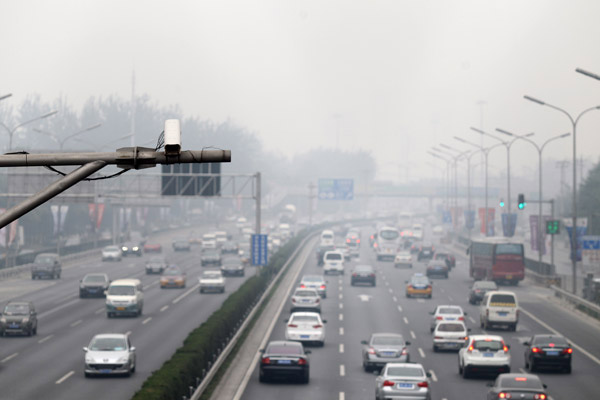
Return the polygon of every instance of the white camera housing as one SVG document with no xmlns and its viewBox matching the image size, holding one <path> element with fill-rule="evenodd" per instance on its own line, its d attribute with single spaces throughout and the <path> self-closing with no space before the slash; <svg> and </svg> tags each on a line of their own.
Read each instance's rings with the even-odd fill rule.
<svg viewBox="0 0 600 400">
<path fill-rule="evenodd" d="M 176 156 L 180 154 L 181 150 L 181 130 L 180 121 L 177 119 L 169 119 L 165 121 L 164 130 L 164 140 L 165 156 Z"/>
</svg>

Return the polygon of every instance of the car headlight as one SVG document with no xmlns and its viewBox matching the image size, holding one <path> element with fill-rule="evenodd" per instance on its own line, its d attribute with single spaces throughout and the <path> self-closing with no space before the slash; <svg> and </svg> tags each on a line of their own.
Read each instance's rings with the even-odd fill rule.
<svg viewBox="0 0 600 400">
<path fill-rule="evenodd" d="M 6 323 L 6 318 L 4 317 L 0 317 L 0 323 Z"/>
<path fill-rule="evenodd" d="M 120 358 L 117 361 L 117 363 L 125 363 L 129 361 L 129 356 L 124 356 Z"/>
<path fill-rule="evenodd" d="M 126 247 L 122 247 L 122 251 L 126 251 L 129 249 Z"/>
<path fill-rule="evenodd" d="M 86 363 L 88 364 L 95 363 L 95 360 L 94 359 L 90 357 L 86 357 L 85 360 Z"/>
<path fill-rule="evenodd" d="M 140 249 L 137 247 L 133 247 L 133 251 L 137 251 Z"/>
</svg>

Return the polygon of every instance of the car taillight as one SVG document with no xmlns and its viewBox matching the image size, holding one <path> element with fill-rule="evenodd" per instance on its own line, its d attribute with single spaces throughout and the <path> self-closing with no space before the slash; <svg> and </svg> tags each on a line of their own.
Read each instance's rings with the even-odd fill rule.
<svg viewBox="0 0 600 400">
<path fill-rule="evenodd" d="M 432 285 L 431 284 L 427 286 L 428 289 L 432 289 Z"/>
<path fill-rule="evenodd" d="M 299 327 L 295 324 L 288 324 L 287 326 L 291 328 L 296 328 Z"/>
<path fill-rule="evenodd" d="M 443 320 L 443 317 L 439 316 L 438 317 L 437 315 L 436 320 Z"/>
<path fill-rule="evenodd" d="M 358 239 L 355 241 L 359 244 L 360 243 L 360 239 Z"/>
<path fill-rule="evenodd" d="M 369 348 L 368 351 L 369 354 L 376 354 L 375 350 L 373 348 Z"/>
<path fill-rule="evenodd" d="M 460 321 L 464 321 L 464 317 L 462 316 L 457 319 Z"/>
<path fill-rule="evenodd" d="M 403 348 L 402 353 L 400 354 L 404 355 L 407 355 L 408 353 L 407 348 Z"/>
<path fill-rule="evenodd" d="M 321 285 L 320 288 L 321 289 L 326 289 L 326 286 L 325 285 Z"/>
<path fill-rule="evenodd" d="M 349 242 L 352 240 L 348 239 L 346 241 L 347 243 L 351 243 Z"/>
<path fill-rule="evenodd" d="M 541 351 L 541 349 L 536 347 L 534 347 L 530 350 L 534 353 L 540 353 Z"/>
<path fill-rule="evenodd" d="M 572 348 L 567 348 L 563 350 L 562 353 L 565 354 L 572 354 L 573 350 Z"/>
<path fill-rule="evenodd" d="M 467 351 L 470 353 L 474 350 L 474 346 L 472 345 L 470 346 L 469 346 Z"/>
<path fill-rule="evenodd" d="M 383 386 L 386 387 L 391 387 L 395 385 L 396 384 L 392 381 L 386 380 L 383 382 Z"/>
<path fill-rule="evenodd" d="M 307 363 L 306 359 L 302 358 L 301 357 L 298 361 L 298 365 L 306 365 Z"/>
<path fill-rule="evenodd" d="M 408 289 L 412 289 L 414 287 L 410 284 L 408 284 L 407 287 Z"/>
<path fill-rule="evenodd" d="M 323 327 L 323 325 L 319 324 L 315 325 L 313 325 L 313 328 L 318 329 Z"/>
<path fill-rule="evenodd" d="M 503 347 L 503 350 L 505 353 L 508 352 L 508 348 L 505 344 Z"/>
<path fill-rule="evenodd" d="M 508 399 L 512 398 L 512 395 L 509 393 L 505 392 L 501 392 L 498 394 L 498 398 L 501 399 Z"/>
<path fill-rule="evenodd" d="M 303 283 L 302 285 L 301 283 L 300 288 L 306 288 L 306 287 Z"/>
<path fill-rule="evenodd" d="M 443 339 L 443 337 L 438 336 L 434 336 L 434 339 Z"/>
<path fill-rule="evenodd" d="M 534 399 L 539 400 L 546 400 L 547 398 L 547 396 L 545 394 L 541 393 L 539 394 L 535 394 Z"/>
<path fill-rule="evenodd" d="M 270 358 L 268 357 L 264 357 L 263 359 L 262 357 L 262 361 L 261 359 L 262 364 L 270 364 Z"/>
<path fill-rule="evenodd" d="M 428 383 L 427 381 L 424 381 L 417 383 L 417 386 L 422 388 L 426 388 L 428 387 Z"/>
<path fill-rule="evenodd" d="M 377 248 L 378 246 L 379 245 L 375 242 L 373 245 L 373 247 Z"/>
</svg>

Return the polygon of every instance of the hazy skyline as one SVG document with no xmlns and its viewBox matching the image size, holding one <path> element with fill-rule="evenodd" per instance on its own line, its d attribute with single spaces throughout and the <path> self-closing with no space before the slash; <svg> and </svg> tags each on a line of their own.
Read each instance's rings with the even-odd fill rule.
<svg viewBox="0 0 600 400">
<path fill-rule="evenodd" d="M 526 93 L 576 113 L 600 103 L 600 83 L 574 72 L 577 66 L 600 74 L 600 24 L 600 3 L 596 1 L 366 1 L 131 1 L 52 1 L 30 0 L 15 2 L 1 0 L 0 5 L 0 95 L 13 92 L 12 104 L 18 104 L 29 94 L 39 93 L 46 102 L 63 95 L 77 109 L 91 96 L 130 96 L 132 70 L 136 76 L 136 90 L 162 105 L 179 104 L 186 115 L 222 122 L 228 118 L 258 134 L 266 148 L 289 156 L 318 147 L 334 147 L 339 133 L 340 149 L 369 149 L 382 167 L 398 170 L 396 164 L 410 165 L 414 176 L 431 176 L 426 149 L 442 141 L 459 148 L 468 148 L 451 138 L 456 135 L 479 142 L 480 138 L 468 126 L 479 126 L 482 100 L 484 128 L 492 133 L 497 126 L 518 133 L 536 132 L 536 142 L 571 130 L 567 118 L 556 111 L 523 100 Z M 578 154 L 598 160 L 600 112 L 585 116 L 578 129 Z M 529 144 L 518 144 L 513 151 L 514 168 L 536 166 L 535 155 Z M 571 139 L 549 146 L 544 157 L 571 159 Z M 504 166 L 505 151 L 494 151 L 489 161 Z"/>
</svg>

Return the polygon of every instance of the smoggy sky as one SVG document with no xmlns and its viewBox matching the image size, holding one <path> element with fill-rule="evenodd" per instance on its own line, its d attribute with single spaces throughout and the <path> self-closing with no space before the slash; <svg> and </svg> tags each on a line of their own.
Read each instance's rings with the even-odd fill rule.
<svg viewBox="0 0 600 400">
<path fill-rule="evenodd" d="M 572 129 L 566 116 L 522 99 L 525 93 L 576 113 L 600 103 L 600 82 L 574 72 L 577 66 L 600 74 L 600 2 L 593 0 L 518 0 L 358 1 L 352 0 L 312 1 L 258 0 L 176 1 L 0 0 L 0 95 L 13 92 L 13 97 L 4 101 L 17 104 L 29 94 L 39 93 L 47 102 L 62 95 L 78 109 L 88 97 L 116 94 L 129 99 L 134 70 L 137 93 L 145 93 L 160 104 L 179 104 L 185 113 L 220 122 L 228 118 L 258 134 L 266 147 L 289 156 L 320 146 L 370 150 L 382 168 L 397 172 L 398 164 L 411 166 L 411 174 L 430 177 L 432 157 L 426 154 L 428 148 L 441 142 L 463 149 L 469 148 L 452 138 L 456 135 L 481 143 L 479 136 L 468 128 L 481 125 L 490 132 L 499 127 L 518 133 L 536 132 L 534 139 L 539 142 Z M 578 131 L 578 153 L 596 161 L 600 152 L 600 111 L 583 116 Z M 514 147 L 515 174 L 537 167 L 534 149 L 522 142 Z M 572 139 L 548 145 L 547 158 L 572 159 Z M 499 150 L 490 156 L 491 164 L 503 168 L 506 152 Z M 494 139 L 486 139 L 482 144 L 493 144 Z"/>
</svg>

